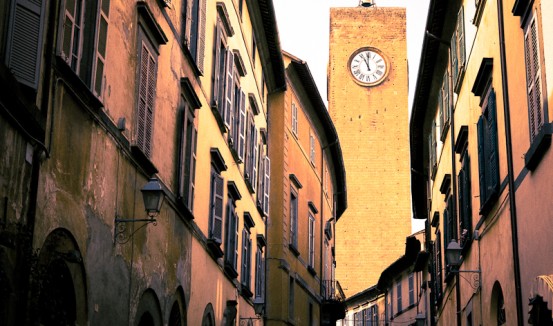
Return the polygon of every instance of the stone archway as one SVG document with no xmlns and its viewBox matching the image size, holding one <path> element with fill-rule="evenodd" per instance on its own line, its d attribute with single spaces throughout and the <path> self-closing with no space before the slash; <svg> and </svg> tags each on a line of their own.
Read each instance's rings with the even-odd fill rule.
<svg viewBox="0 0 553 326">
<path fill-rule="evenodd" d="M 40 251 L 36 268 L 33 274 L 34 281 L 33 285 L 36 295 L 33 304 L 37 313 L 34 317 L 41 324 L 46 326 L 83 324 L 87 324 L 87 295 L 85 271 L 81 254 L 77 244 L 70 232 L 64 229 L 56 229 L 49 234 Z"/>
<path fill-rule="evenodd" d="M 161 315 L 161 311 L 159 301 L 155 293 L 152 289 L 147 289 L 143 293 L 139 303 L 134 324 L 138 326 L 159 326 L 163 325 L 163 321 Z"/>
</svg>

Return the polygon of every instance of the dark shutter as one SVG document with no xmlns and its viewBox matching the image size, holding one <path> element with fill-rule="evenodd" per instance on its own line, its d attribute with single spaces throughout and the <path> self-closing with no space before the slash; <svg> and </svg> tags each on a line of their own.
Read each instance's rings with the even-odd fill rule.
<svg viewBox="0 0 553 326">
<path fill-rule="evenodd" d="M 269 206 L 270 184 L 270 160 L 268 156 L 265 156 L 264 161 L 264 171 L 263 192 L 263 212 L 267 217 L 269 214 Z"/>
<path fill-rule="evenodd" d="M 459 208 L 460 216 L 461 246 L 464 246 L 466 242 L 470 240 L 472 236 L 472 212 L 471 195 L 470 172 L 470 158 L 466 151 L 463 160 L 462 167 L 459 174 Z"/>
<path fill-rule="evenodd" d="M 215 43 L 213 51 L 214 58 L 212 78 L 212 83 L 213 87 L 212 94 L 212 106 L 217 107 L 222 116 L 222 107 L 223 103 L 221 101 L 220 93 L 222 85 L 222 76 L 221 72 L 224 68 L 224 62 L 221 56 L 225 55 L 221 45 L 222 39 L 222 29 L 220 21 L 218 20 L 215 33 Z"/>
<path fill-rule="evenodd" d="M 461 7 L 459 11 L 457 24 L 458 46 L 459 57 L 458 58 L 458 69 L 460 69 L 464 67 L 466 58 L 465 41 L 464 17 L 464 7 Z M 456 82 L 456 79 L 454 79 L 454 82 Z"/>
<path fill-rule="evenodd" d="M 218 243 L 222 243 L 222 234 L 223 212 L 223 198 L 224 182 L 222 177 L 213 171 L 212 176 L 212 186 L 211 184 L 212 191 L 211 225 L 210 237 Z"/>
<path fill-rule="evenodd" d="M 107 38 L 109 11 L 110 0 L 101 0 L 101 4 L 99 6 L 99 11 L 97 24 L 96 29 L 97 36 L 96 41 L 96 60 L 94 69 L 93 78 L 92 82 L 93 86 L 92 88 L 96 96 L 100 97 L 103 89 L 103 79 L 107 45 Z"/>
<path fill-rule="evenodd" d="M 43 29 L 43 2 L 40 0 L 15 0 L 12 5 L 11 18 L 8 34 L 8 40 L 6 52 L 6 63 L 19 82 L 36 90 L 38 85 L 38 78 L 40 69 Z"/>
<path fill-rule="evenodd" d="M 451 66 L 453 83 L 455 84 L 457 79 L 459 67 L 458 54 L 457 50 L 458 34 L 458 30 L 455 30 L 453 34 L 450 41 L 450 54 Z"/>
<path fill-rule="evenodd" d="M 206 25 L 206 4 L 207 0 L 198 0 L 200 3 L 200 13 L 199 17 L 200 17 L 198 33 L 198 54 L 196 58 L 196 64 L 201 72 L 205 71 L 204 70 L 204 59 L 205 47 L 206 41 L 205 43 Z"/>
<path fill-rule="evenodd" d="M 226 57 L 225 74 L 226 78 L 225 83 L 225 91 L 224 114 L 224 121 L 226 126 L 231 130 L 232 126 L 232 122 L 234 99 L 234 82 L 233 78 L 234 58 L 233 52 L 227 48 L 226 53 Z"/>
<path fill-rule="evenodd" d="M 488 121 L 487 129 L 489 142 L 488 147 L 489 152 L 488 156 L 489 176 L 489 181 L 488 185 L 491 191 L 487 195 L 487 199 L 491 196 L 498 193 L 499 189 L 499 166 L 498 151 L 497 128 L 496 101 L 495 92 L 492 88 L 488 99 L 487 112 L 487 123 Z"/>
<path fill-rule="evenodd" d="M 234 227 L 233 242 L 234 248 L 233 265 L 235 270 L 237 270 L 237 264 L 239 253 L 239 248 L 238 244 L 239 236 L 239 222 L 238 217 L 234 211 L 233 210 L 232 214 L 234 222 Z"/>
<path fill-rule="evenodd" d="M 258 167 L 257 162 L 259 149 L 258 146 L 258 129 L 253 124 L 253 142 L 252 147 L 253 151 L 252 162 L 252 169 L 251 182 L 254 192 L 258 191 L 257 190 L 257 185 Z"/>
<path fill-rule="evenodd" d="M 477 138 L 478 156 L 479 178 L 480 207 L 481 208 L 483 207 L 486 201 L 486 190 L 487 186 L 486 181 L 486 160 L 484 148 L 485 136 L 484 137 L 485 132 L 484 127 L 484 120 L 481 115 L 477 123 Z"/>
<path fill-rule="evenodd" d="M 239 116 L 239 122 L 237 123 L 238 129 L 238 156 L 240 160 L 244 160 L 245 149 L 246 141 L 246 100 L 245 93 L 240 89 Z"/>
</svg>

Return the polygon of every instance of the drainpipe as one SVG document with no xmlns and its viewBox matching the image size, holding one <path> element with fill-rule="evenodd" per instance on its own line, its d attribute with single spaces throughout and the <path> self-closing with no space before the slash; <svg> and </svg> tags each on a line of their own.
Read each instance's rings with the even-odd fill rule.
<svg viewBox="0 0 553 326">
<path fill-rule="evenodd" d="M 508 90 L 507 65 L 505 43 L 503 8 L 503 0 L 497 0 L 498 19 L 498 23 L 500 47 L 500 57 L 502 77 L 502 82 L 505 123 L 505 130 L 507 157 L 508 178 L 509 190 L 509 201 L 512 237 L 513 261 L 516 300 L 517 318 L 517 325 L 523 326 L 523 315 L 521 285 L 520 266 L 518 247 L 518 239 L 517 216 L 515 193 L 515 186 L 513 162 L 512 144 L 510 120 L 510 110 Z"/>
</svg>

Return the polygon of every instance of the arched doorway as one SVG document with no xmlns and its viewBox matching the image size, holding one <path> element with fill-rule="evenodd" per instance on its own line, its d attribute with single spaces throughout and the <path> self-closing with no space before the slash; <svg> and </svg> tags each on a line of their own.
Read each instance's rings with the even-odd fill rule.
<svg viewBox="0 0 553 326">
<path fill-rule="evenodd" d="M 33 301 L 36 313 L 34 317 L 41 324 L 45 326 L 87 324 L 87 301 L 85 277 L 85 272 L 81 254 L 76 242 L 70 232 L 64 229 L 56 229 L 48 235 L 40 251 L 37 266 L 33 274 L 33 290 L 36 294 Z"/>
<path fill-rule="evenodd" d="M 492 316 L 491 320 L 493 320 L 495 325 L 499 326 L 506 325 L 507 323 L 505 304 L 502 288 L 499 282 L 496 281 L 493 287 L 492 291 L 491 306 L 491 310 Z"/>
<path fill-rule="evenodd" d="M 163 321 L 161 315 L 161 311 L 159 301 L 155 293 L 152 289 L 148 289 L 143 292 L 137 311 L 134 325 L 139 326 L 159 326 L 163 325 Z"/>
<path fill-rule="evenodd" d="M 209 303 L 204 310 L 203 319 L 202 317 L 202 322 L 201 326 L 215 326 L 215 317 L 212 305 Z"/>
<path fill-rule="evenodd" d="M 187 326 L 186 309 L 186 304 L 184 294 L 184 292 L 180 286 L 176 292 L 173 304 L 170 313 L 168 326 Z"/>
</svg>

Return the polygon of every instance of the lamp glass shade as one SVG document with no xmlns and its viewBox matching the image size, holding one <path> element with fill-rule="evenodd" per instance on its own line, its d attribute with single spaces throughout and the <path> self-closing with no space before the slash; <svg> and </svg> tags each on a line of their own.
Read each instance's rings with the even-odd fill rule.
<svg viewBox="0 0 553 326">
<path fill-rule="evenodd" d="M 150 217 L 156 216 L 160 211 L 163 201 L 164 197 L 164 193 L 160 183 L 156 178 L 152 178 L 141 190 L 146 211 Z"/>
<path fill-rule="evenodd" d="M 253 301 L 254 309 L 255 314 L 259 316 L 263 314 L 264 306 L 264 299 L 260 297 L 256 297 Z"/>
<path fill-rule="evenodd" d="M 447 263 L 452 266 L 456 267 L 460 266 L 461 262 L 461 253 L 462 249 L 458 243 L 454 240 L 452 240 L 448 245 L 446 251 L 446 253 Z"/>
<path fill-rule="evenodd" d="M 416 319 L 416 325 L 419 326 L 424 326 L 425 324 L 426 318 L 425 314 L 421 313 L 418 313 L 416 316 L 415 321 Z"/>
</svg>

